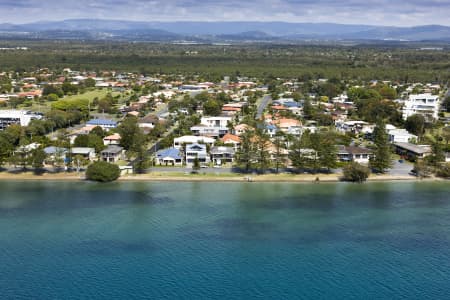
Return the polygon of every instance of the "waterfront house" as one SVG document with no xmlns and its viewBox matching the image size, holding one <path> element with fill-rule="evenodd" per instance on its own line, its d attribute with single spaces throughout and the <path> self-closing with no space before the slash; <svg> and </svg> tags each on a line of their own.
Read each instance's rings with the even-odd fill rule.
<svg viewBox="0 0 450 300">
<path fill-rule="evenodd" d="M 101 152 L 101 159 L 104 161 L 112 163 L 116 162 L 123 158 L 124 150 L 123 148 L 117 145 L 109 145 L 107 148 L 102 151 Z"/>
<path fill-rule="evenodd" d="M 409 143 L 405 143 L 398 142 L 394 143 L 393 143 L 396 153 L 403 157 L 413 161 L 423 158 L 431 154 L 432 150 L 431 151 L 431 146 L 427 145 L 417 145 Z"/>
<path fill-rule="evenodd" d="M 214 165 L 221 165 L 227 163 L 232 163 L 234 159 L 235 151 L 236 150 L 232 147 L 220 146 L 216 146 L 211 148 L 210 153 L 211 157 L 211 161 L 213 161 Z"/>
<path fill-rule="evenodd" d="M 86 147 L 75 147 L 71 148 L 70 152 L 72 156 L 72 157 L 78 155 L 90 161 L 94 160 L 96 156 L 96 153 L 94 148 Z"/>
<path fill-rule="evenodd" d="M 344 162 L 349 161 L 353 161 L 362 164 L 368 164 L 370 159 L 373 155 L 373 151 L 369 149 L 361 147 L 351 146 L 345 146 L 339 145 L 338 148 L 338 158 L 339 160 Z"/>
<path fill-rule="evenodd" d="M 159 165 L 164 165 L 169 166 L 167 165 L 176 166 L 181 166 L 182 164 L 182 155 L 179 149 L 173 147 L 171 148 L 159 150 L 156 154 L 155 162 Z"/>
<path fill-rule="evenodd" d="M 199 162 L 202 163 L 209 163 L 210 159 L 207 153 L 207 149 L 206 145 L 202 144 L 188 144 L 190 145 L 186 145 L 185 156 L 185 160 L 187 164 L 191 164 L 194 162 L 195 158 L 198 158 Z"/>
<path fill-rule="evenodd" d="M 67 148 L 56 147 L 54 146 L 50 146 L 43 149 L 46 155 L 45 163 L 47 163 L 51 164 L 58 161 L 64 162 L 66 159 Z"/>
</svg>

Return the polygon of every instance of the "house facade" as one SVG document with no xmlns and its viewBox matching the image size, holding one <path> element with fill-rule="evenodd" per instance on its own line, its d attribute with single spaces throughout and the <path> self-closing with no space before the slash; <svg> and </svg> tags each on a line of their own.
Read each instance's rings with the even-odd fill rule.
<svg viewBox="0 0 450 300">
<path fill-rule="evenodd" d="M 373 155 L 373 151 L 369 149 L 361 147 L 351 146 L 344 146 L 340 145 L 339 147 L 338 145 L 338 159 L 343 162 L 348 162 L 353 161 L 362 164 L 368 164 L 370 159 Z"/>
<path fill-rule="evenodd" d="M 410 95 L 408 99 L 404 102 L 404 106 L 402 112 L 403 119 L 406 120 L 410 116 L 417 114 L 424 116 L 428 120 L 437 120 L 440 106 L 440 100 L 438 95 L 426 94 L 420 94 L 418 95 Z"/>
<path fill-rule="evenodd" d="M 180 151 L 180 149 L 175 148 L 171 148 L 159 150 L 156 154 L 155 161 L 156 164 L 163 166 L 163 165 L 168 166 L 182 166 L 183 162 L 182 155 Z"/>
<path fill-rule="evenodd" d="M 186 145 L 185 156 L 186 165 L 187 164 L 193 164 L 197 157 L 199 162 L 205 164 L 205 163 L 209 163 L 210 161 L 209 155 L 207 153 L 207 149 L 206 145 L 202 144 L 188 144 L 190 145 Z"/>
<path fill-rule="evenodd" d="M 109 145 L 107 148 L 102 151 L 101 152 L 101 159 L 104 161 L 112 163 L 116 162 L 123 158 L 124 149 L 122 147 L 115 145 Z"/>
<path fill-rule="evenodd" d="M 215 146 L 217 147 L 212 147 L 210 151 L 211 159 L 211 160 L 214 164 L 219 166 L 223 164 L 230 163 L 234 161 L 235 150 L 233 147 L 219 146 Z"/>
</svg>

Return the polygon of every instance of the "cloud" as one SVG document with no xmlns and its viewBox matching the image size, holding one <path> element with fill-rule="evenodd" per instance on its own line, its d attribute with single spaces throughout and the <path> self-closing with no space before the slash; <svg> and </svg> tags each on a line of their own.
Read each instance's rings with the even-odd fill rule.
<svg viewBox="0 0 450 300">
<path fill-rule="evenodd" d="M 446 0 L 280 0 L 243 1 L 237 0 L 93 0 L 1 0 L 0 5 L 0 11 L 3 22 L 21 23 L 50 20 L 61 20 L 75 18 L 91 18 L 118 19 L 142 21 L 274 21 L 299 22 L 329 22 L 338 23 L 409 26 L 429 24 L 435 24 L 450 25 L 450 1 Z"/>
</svg>

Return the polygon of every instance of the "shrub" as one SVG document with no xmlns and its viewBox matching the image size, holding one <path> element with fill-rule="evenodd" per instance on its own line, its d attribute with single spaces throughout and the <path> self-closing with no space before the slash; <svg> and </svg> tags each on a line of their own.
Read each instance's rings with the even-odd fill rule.
<svg viewBox="0 0 450 300">
<path fill-rule="evenodd" d="M 89 165 L 86 171 L 86 178 L 89 180 L 103 182 L 108 182 L 115 181 L 120 175 L 120 170 L 118 166 L 113 164 L 108 163 L 103 161 L 98 161 L 100 162 L 94 162 L 93 164 Z"/>
<path fill-rule="evenodd" d="M 343 168 L 343 180 L 345 181 L 358 182 L 360 183 L 366 181 L 370 173 L 370 169 L 360 164 L 355 162 L 351 162 Z"/>
<path fill-rule="evenodd" d="M 446 163 L 448 164 L 442 164 L 444 165 L 440 166 L 437 172 L 437 176 L 445 178 L 450 178 L 450 163 Z"/>
</svg>

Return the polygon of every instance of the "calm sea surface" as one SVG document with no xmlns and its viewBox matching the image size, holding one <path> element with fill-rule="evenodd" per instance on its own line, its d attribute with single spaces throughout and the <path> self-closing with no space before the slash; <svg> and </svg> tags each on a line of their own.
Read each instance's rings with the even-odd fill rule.
<svg viewBox="0 0 450 300">
<path fill-rule="evenodd" d="M 234 183 L 119 183 L 107 184 L 59 182 L 0 182 L 0 299 L 306 299 L 450 299 L 450 183 L 414 183 L 408 182 L 356 184 Z"/>
</svg>

